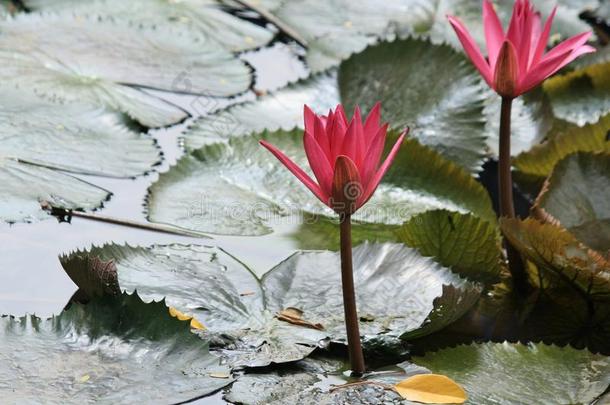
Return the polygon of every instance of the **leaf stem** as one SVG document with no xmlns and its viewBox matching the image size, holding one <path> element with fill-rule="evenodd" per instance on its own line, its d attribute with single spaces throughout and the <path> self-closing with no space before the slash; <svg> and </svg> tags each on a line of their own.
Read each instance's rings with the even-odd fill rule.
<svg viewBox="0 0 610 405">
<path fill-rule="evenodd" d="M 512 98 L 502 97 L 500 122 L 499 141 L 499 166 L 498 170 L 499 192 L 499 209 L 501 217 L 515 218 L 515 212 L 513 198 L 513 186 L 511 170 L 511 120 Z M 505 237 L 504 242 L 506 250 L 509 270 L 511 274 L 515 290 L 521 294 L 525 294 L 529 289 L 527 277 L 522 259 L 519 253 L 510 243 Z"/>
<path fill-rule="evenodd" d="M 361 376 L 365 370 L 364 358 L 361 345 L 355 294 L 353 275 L 352 252 L 351 229 L 351 214 L 340 214 L 340 242 L 341 268 L 343 299 L 348 346 L 352 375 L 355 376 Z"/>
<path fill-rule="evenodd" d="M 77 217 L 102 222 L 156 232 L 172 234 L 181 236 L 201 238 L 209 238 L 209 236 L 198 232 L 186 230 L 167 225 L 150 223 L 145 223 L 124 219 L 71 210 L 53 206 L 48 201 L 41 201 L 41 208 L 46 211 L 51 215 L 56 217 L 61 221 L 70 222 L 71 217 Z"/>
</svg>

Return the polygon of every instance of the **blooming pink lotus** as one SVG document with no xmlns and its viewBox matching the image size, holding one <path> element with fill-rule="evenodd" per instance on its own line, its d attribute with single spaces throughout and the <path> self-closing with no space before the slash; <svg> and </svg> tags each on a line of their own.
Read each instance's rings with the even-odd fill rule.
<svg viewBox="0 0 610 405">
<path fill-rule="evenodd" d="M 540 13 L 535 11 L 529 0 L 516 0 L 506 35 L 490 0 L 483 0 L 483 20 L 488 57 L 484 58 L 474 40 L 464 26 L 456 17 L 448 16 L 449 21 L 453 27 L 466 53 L 490 87 L 503 97 L 514 98 L 530 90 L 582 54 L 596 51 L 595 49 L 585 44 L 592 32 L 585 32 L 572 37 L 558 45 L 544 54 L 556 8 L 552 12 L 542 28 Z"/>
<path fill-rule="evenodd" d="M 334 111 L 330 110 L 328 115 L 316 115 L 308 106 L 304 106 L 304 147 L 310 167 L 318 182 L 316 182 L 282 152 L 274 146 L 265 141 L 259 142 L 270 151 L 322 202 L 340 214 L 344 213 L 351 214 L 368 201 L 374 192 L 396 155 L 407 131 L 400 136 L 382 165 L 379 165 L 384 148 L 388 124 L 380 125 L 381 105 L 377 102 L 363 124 L 360 110 L 357 106 L 349 123 L 342 105 L 338 105 Z"/>
</svg>

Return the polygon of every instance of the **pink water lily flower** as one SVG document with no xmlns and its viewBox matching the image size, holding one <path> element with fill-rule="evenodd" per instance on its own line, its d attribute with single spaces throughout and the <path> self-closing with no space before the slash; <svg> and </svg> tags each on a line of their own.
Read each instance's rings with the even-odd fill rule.
<svg viewBox="0 0 610 405">
<path fill-rule="evenodd" d="M 483 20 L 488 58 L 484 58 L 474 40 L 464 26 L 456 17 L 448 16 L 449 21 L 453 27 L 466 53 L 490 87 L 503 97 L 514 98 L 530 90 L 582 54 L 594 52 L 595 48 L 585 45 L 592 32 L 585 32 L 572 37 L 561 43 L 545 54 L 547 44 L 556 8 L 552 12 L 542 28 L 540 13 L 535 11 L 529 0 L 516 0 L 507 33 L 505 33 L 493 6 L 489 0 L 483 0 Z"/>
<path fill-rule="evenodd" d="M 272 153 L 322 202 L 340 214 L 352 214 L 370 199 L 396 155 L 407 131 L 400 135 L 384 162 L 380 165 L 385 143 L 388 124 L 380 124 L 381 106 L 378 102 L 372 109 L 363 123 L 360 110 L 356 106 L 352 119 L 348 121 L 342 105 L 338 105 L 334 111 L 330 110 L 328 115 L 316 115 L 308 106 L 304 106 L 304 148 L 311 169 L 317 181 L 315 181 L 281 151 L 269 143 L 263 140 L 259 142 Z"/>
</svg>

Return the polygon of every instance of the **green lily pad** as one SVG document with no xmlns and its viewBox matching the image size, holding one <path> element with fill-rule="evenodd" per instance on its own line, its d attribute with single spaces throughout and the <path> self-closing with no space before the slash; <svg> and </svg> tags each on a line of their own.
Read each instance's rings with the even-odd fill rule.
<svg viewBox="0 0 610 405">
<path fill-rule="evenodd" d="M 237 366 L 259 367 L 275 363 L 291 362 L 304 358 L 327 339 L 344 343 L 345 337 L 338 253 L 323 251 L 309 251 L 296 253 L 268 272 L 259 280 L 242 264 L 218 248 L 199 246 L 170 245 L 147 248 L 109 245 L 87 252 L 77 252 L 61 258 L 62 265 L 73 280 L 81 283 L 81 289 L 90 290 L 84 283 L 96 277 L 86 277 L 82 273 L 100 271 L 100 266 L 91 266 L 91 257 L 115 264 L 119 287 L 125 291 L 138 291 L 144 300 L 164 299 L 171 306 L 199 320 L 211 334 L 229 339 L 219 344 L 230 365 Z M 366 338 L 373 338 L 380 334 L 397 338 L 424 326 L 430 331 L 438 330 L 456 319 L 456 313 L 464 313 L 478 300 L 480 288 L 460 278 L 431 260 L 400 244 L 364 244 L 354 249 L 355 283 L 360 314 L 368 320 L 361 323 L 361 333 Z M 290 307 L 303 311 L 302 319 L 310 324 L 309 328 L 278 319 L 277 314 Z M 455 306 L 441 305 L 451 300 Z M 103 272 L 98 279 L 104 279 Z"/>
<path fill-rule="evenodd" d="M 610 154 L 577 153 L 570 155 L 558 163 L 537 201 L 537 205 L 555 218 L 581 241 L 590 247 L 603 252 L 610 250 L 610 205 L 608 201 L 608 190 L 610 190 Z"/>
<path fill-rule="evenodd" d="M 214 96 L 230 96 L 245 91 L 250 86 L 251 72 L 244 63 L 215 43 L 203 41 L 187 34 L 160 27 L 146 28 L 110 20 L 64 14 L 28 14 L 0 22 L 0 57 L 1 65 L 0 72 L 7 82 L 56 101 L 75 101 L 104 106 L 124 112 L 145 126 L 154 127 L 169 125 L 183 120 L 187 115 L 183 110 L 146 92 L 142 88 L 184 92 Z M 74 32 L 79 32 L 79 41 L 73 41 Z M 183 85 L 188 82 L 188 89 Z"/>
<path fill-rule="evenodd" d="M 271 233 L 276 225 L 286 221 L 302 222 L 303 212 L 333 216 L 333 212 L 320 202 L 269 153 L 258 144 L 259 139 L 264 139 L 275 145 L 303 167 L 308 167 L 302 145 L 302 130 L 267 132 L 253 136 L 231 138 L 228 142 L 211 144 L 180 160 L 168 173 L 160 175 L 159 180 L 150 187 L 148 201 L 148 216 L 151 221 L 170 224 L 203 232 L 236 235 L 259 235 Z M 433 209 L 445 209 L 467 213 L 472 212 L 481 217 L 491 220 L 495 217 L 487 192 L 464 170 L 413 139 L 408 139 L 403 144 L 392 166 L 373 197 L 353 218 L 357 221 L 386 224 L 400 224 L 414 215 Z M 388 146 L 396 136 L 389 136 Z"/>
<path fill-rule="evenodd" d="M 420 40 L 409 39 L 383 43 L 372 47 L 342 63 L 339 73 L 339 84 L 342 101 L 348 111 L 358 104 L 365 110 L 370 109 L 376 101 L 382 101 L 383 117 L 397 131 L 411 126 L 411 134 L 424 144 L 437 150 L 444 156 L 474 172 L 479 171 L 486 152 L 486 135 L 483 108 L 486 95 L 478 73 L 464 57 L 448 46 L 436 45 Z"/>
<path fill-rule="evenodd" d="M 289 131 L 297 127 L 303 129 L 303 106 L 306 104 L 319 114 L 326 114 L 330 108 L 334 109 L 339 102 L 339 97 L 336 82 L 336 69 L 331 71 L 314 75 L 277 91 L 260 97 L 256 100 L 245 102 L 197 119 L 183 135 L 187 150 L 192 151 L 211 143 L 226 141 L 230 138 L 243 135 L 248 135 L 266 130 L 274 131 L 281 130 Z"/>
<path fill-rule="evenodd" d="M 545 81 L 543 87 L 549 97 L 554 114 L 558 117 L 581 126 L 597 122 L 602 117 L 610 113 L 610 63 L 592 65 L 563 75 L 559 75 Z"/>
<path fill-rule="evenodd" d="M 81 104 L 57 105 L 11 89 L 3 89 L 3 100 L 0 112 L 0 219 L 8 222 L 31 221 L 48 216 L 40 209 L 40 201 L 49 201 L 52 205 L 69 209 L 91 210 L 100 206 L 111 194 L 107 191 L 59 171 L 115 177 L 133 177 L 147 172 L 160 162 L 159 151 L 151 137 L 131 131 L 124 124 L 119 115 Z"/>
<path fill-rule="evenodd" d="M 483 220 L 471 214 L 464 214 L 442 210 L 427 212 L 414 217 L 404 224 L 397 232 L 398 239 L 407 245 L 416 248 L 423 256 L 430 256 L 440 263 L 463 277 L 473 280 L 489 283 L 497 281 L 500 273 L 501 251 L 501 241 L 499 231 L 495 224 Z"/>
<path fill-rule="evenodd" d="M 467 403 L 480 405 L 493 404 L 523 404 L 527 403 L 548 404 L 590 404 L 610 386 L 610 358 L 584 350 L 538 344 L 485 343 L 458 346 L 428 353 L 422 357 L 414 357 L 414 362 L 429 369 L 435 373 L 446 375 L 462 385 L 468 394 Z"/>
<path fill-rule="evenodd" d="M 585 125 L 581 128 L 568 126 L 564 131 L 556 134 L 543 144 L 535 146 L 528 152 L 522 153 L 513 160 L 514 166 L 520 171 L 528 175 L 545 178 L 551 174 L 556 164 L 570 154 L 577 152 L 610 152 L 610 141 L 607 137 L 608 130 L 610 129 L 610 114 L 600 119 L 597 123 Z"/>
<path fill-rule="evenodd" d="M 159 0 L 149 1 L 95 0 L 91 1 L 65 0 L 50 2 L 42 0 L 27 0 L 23 1 L 30 10 L 36 10 L 58 12 L 68 12 L 78 15 L 91 15 L 127 21 L 133 24 L 149 26 L 167 26 L 177 29 L 182 29 L 194 35 L 199 36 L 206 42 L 216 42 L 231 51 L 240 51 L 257 48 L 266 44 L 272 39 L 273 33 L 265 28 L 230 14 L 224 10 L 219 2 L 211 0 L 198 0 L 176 1 Z"/>
<path fill-rule="evenodd" d="M 105 403 L 124 404 L 142 401 L 148 403 L 173 403 L 191 400 L 219 390 L 233 381 L 227 368 L 220 365 L 219 358 L 209 354 L 207 344 L 190 331 L 189 324 L 171 317 L 164 302 L 143 303 L 137 295 L 123 295 L 93 301 L 86 305 L 74 304 L 59 315 L 46 320 L 31 316 L 20 318 L 0 317 L 0 392 L 5 403 L 34 403 L 44 399 L 59 403 L 101 401 Z M 213 377 L 222 374 L 223 378 Z"/>
<path fill-rule="evenodd" d="M 586 299 L 607 299 L 610 295 L 610 262 L 577 241 L 572 234 L 557 225 L 545 224 L 530 218 L 523 221 L 516 219 L 501 219 L 502 233 L 519 252 L 541 269 L 545 275 L 556 283 L 573 287 Z"/>
</svg>

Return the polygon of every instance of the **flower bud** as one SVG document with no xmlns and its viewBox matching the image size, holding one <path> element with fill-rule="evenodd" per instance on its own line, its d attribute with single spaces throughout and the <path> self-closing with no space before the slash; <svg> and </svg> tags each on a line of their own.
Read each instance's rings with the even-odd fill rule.
<svg viewBox="0 0 610 405">
<path fill-rule="evenodd" d="M 518 72 L 518 62 L 515 48 L 511 42 L 506 39 L 503 43 L 499 53 L 495 68 L 494 79 L 494 86 L 497 93 L 503 97 L 512 98 L 517 97 L 519 70 Z"/>
<path fill-rule="evenodd" d="M 347 156 L 341 155 L 337 157 L 335 164 L 330 205 L 337 214 L 351 214 L 355 212 L 357 208 L 357 202 L 364 192 L 359 173 L 357 168 L 353 161 Z"/>
</svg>

